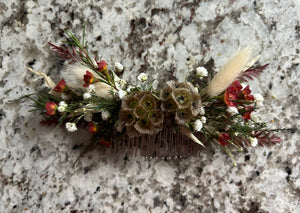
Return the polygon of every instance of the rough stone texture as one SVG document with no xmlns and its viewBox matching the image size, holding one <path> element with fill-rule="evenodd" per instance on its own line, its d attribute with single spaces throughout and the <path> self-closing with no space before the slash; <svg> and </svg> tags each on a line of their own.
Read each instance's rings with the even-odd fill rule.
<svg viewBox="0 0 300 213">
<path fill-rule="evenodd" d="M 65 38 L 63 31 L 68 29 L 80 36 L 85 22 L 86 24 L 87 40 L 92 52 L 109 63 L 120 62 L 126 67 L 123 78 L 134 82 L 140 71 L 158 75 L 161 80 L 172 78 L 172 74 L 181 81 L 188 70 L 207 63 L 211 59 L 215 60 L 213 70 L 218 70 L 240 47 L 251 46 L 255 52 L 261 54 L 259 64 L 271 63 L 261 76 L 250 84 L 254 92 L 269 96 L 265 101 L 265 106 L 256 115 L 274 128 L 300 127 L 299 79 L 300 69 L 300 28 L 299 24 L 300 3 L 296 0 L 266 0 L 262 1 L 232 0 L 173 1 L 169 0 L 144 0 L 140 1 L 118 0 L 114 1 L 70 0 L 65 1 L 47 0 L 25 0 L 19 1 L 1 0 L 0 5 L 0 24 L 1 28 L 0 57 L 0 135 L 0 212 L 188 212 L 300 212 L 300 147 L 299 132 L 282 135 L 283 143 L 273 147 L 250 148 L 235 155 L 237 166 L 233 166 L 230 158 L 216 146 L 209 147 L 197 158 L 161 160 L 129 156 L 113 156 L 103 155 L 97 150 L 90 151 L 74 165 L 75 161 L 88 144 L 88 135 L 83 131 L 70 134 L 60 129 L 50 129 L 39 125 L 40 115 L 29 112 L 30 101 L 10 102 L 14 99 L 42 88 L 43 80 L 27 71 L 27 66 L 42 70 L 57 80 L 61 66 L 58 59 L 48 46 L 48 40 L 57 43 Z M 190 65 L 185 64 L 188 58 Z"/>
</svg>

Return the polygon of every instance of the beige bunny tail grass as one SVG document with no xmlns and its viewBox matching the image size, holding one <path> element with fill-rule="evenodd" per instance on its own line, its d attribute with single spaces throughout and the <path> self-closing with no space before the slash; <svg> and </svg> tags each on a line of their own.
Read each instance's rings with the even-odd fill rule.
<svg viewBox="0 0 300 213">
<path fill-rule="evenodd" d="M 248 64 L 251 59 L 252 55 L 252 52 L 250 48 L 245 48 L 239 52 L 227 62 L 224 66 L 214 77 L 205 90 L 205 92 L 208 96 L 213 97 L 219 94 L 225 90 L 232 83 L 245 68 Z"/>
</svg>

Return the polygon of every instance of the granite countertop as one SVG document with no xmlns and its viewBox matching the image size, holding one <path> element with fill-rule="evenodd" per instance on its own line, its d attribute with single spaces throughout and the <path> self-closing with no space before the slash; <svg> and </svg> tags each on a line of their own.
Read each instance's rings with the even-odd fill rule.
<svg viewBox="0 0 300 213">
<path fill-rule="evenodd" d="M 157 74 L 159 79 L 164 80 L 173 76 L 183 81 L 186 72 L 212 60 L 214 70 L 218 70 L 239 48 L 250 46 L 256 54 L 261 54 L 258 64 L 271 63 L 260 77 L 250 82 L 253 92 L 262 94 L 267 97 L 262 108 L 256 113 L 257 117 L 269 124 L 271 128 L 299 128 L 300 114 L 299 92 L 300 58 L 300 2 L 296 0 L 266 0 L 262 1 L 232 0 L 173 1 L 169 0 L 152 0 L 132 1 L 126 0 L 104 1 L 68 0 L 64 1 L 48 0 L 24 0 L 19 2 L 7 0 L 1 0 L 0 5 L 0 94 L 0 212 L 232 212 L 300 212 L 300 147 L 299 132 L 281 134 L 283 141 L 280 145 L 269 147 L 250 148 L 235 154 L 237 166 L 233 165 L 229 156 L 217 147 L 211 146 L 201 152 L 200 156 L 181 159 L 149 159 L 137 156 L 113 155 L 104 154 L 96 149 L 77 159 L 88 145 L 88 134 L 83 130 L 71 134 L 62 129 L 42 127 L 39 123 L 42 117 L 29 111 L 31 102 L 27 101 L 11 102 L 24 94 L 30 94 L 43 87 L 43 80 L 26 70 L 26 66 L 42 71 L 51 76 L 54 80 L 58 80 L 62 66 L 55 54 L 51 51 L 47 42 L 57 43 L 64 39 L 64 30 L 69 30 L 80 36 L 86 22 L 86 39 L 92 53 L 107 61 L 109 65 L 120 62 L 125 66 L 124 79 L 134 82 L 139 73 Z"/>
</svg>

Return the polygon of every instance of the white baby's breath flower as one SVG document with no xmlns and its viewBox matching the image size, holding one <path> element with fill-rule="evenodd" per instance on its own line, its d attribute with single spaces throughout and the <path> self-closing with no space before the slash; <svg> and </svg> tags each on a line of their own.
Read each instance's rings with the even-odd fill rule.
<svg viewBox="0 0 300 213">
<path fill-rule="evenodd" d="M 148 80 L 148 74 L 144 73 L 140 73 L 138 77 L 138 79 L 140 82 L 144 82 Z"/>
<path fill-rule="evenodd" d="M 235 107 L 228 107 L 226 111 L 231 115 L 235 115 L 239 113 L 237 108 Z"/>
<path fill-rule="evenodd" d="M 203 125 L 201 121 L 198 119 L 194 122 L 194 130 L 198 132 L 202 129 Z"/>
<path fill-rule="evenodd" d="M 62 106 L 58 106 L 57 110 L 60 112 L 64 112 L 66 109 L 66 107 Z"/>
<path fill-rule="evenodd" d="M 101 116 L 103 120 L 107 120 L 111 115 L 111 113 L 109 111 L 105 110 L 101 112 Z"/>
<path fill-rule="evenodd" d="M 67 122 L 65 125 L 67 130 L 70 132 L 74 132 L 78 129 L 77 128 L 75 123 Z"/>
<path fill-rule="evenodd" d="M 118 90 L 122 90 L 126 88 L 125 87 L 127 83 L 125 80 L 121 79 L 120 79 L 116 81 L 115 82 L 116 87 Z"/>
<path fill-rule="evenodd" d="M 58 108 L 57 108 L 59 112 L 64 112 L 68 106 L 68 104 L 64 101 L 60 101 Z"/>
<path fill-rule="evenodd" d="M 262 95 L 260 94 L 254 94 L 253 97 L 254 95 L 254 99 L 256 103 L 258 106 L 262 106 L 263 104 L 264 99 Z"/>
<path fill-rule="evenodd" d="M 89 85 L 87 89 L 88 93 L 95 92 L 95 86 L 91 84 L 92 85 Z"/>
<path fill-rule="evenodd" d="M 207 120 L 205 116 L 203 116 L 201 117 L 201 121 L 204 125 L 205 124 Z"/>
<path fill-rule="evenodd" d="M 59 107 L 60 106 L 67 108 L 68 106 L 68 104 L 64 101 L 60 101 L 59 103 Z"/>
<path fill-rule="evenodd" d="M 84 92 L 83 97 L 85 100 L 91 98 L 91 94 L 89 93 L 85 93 Z"/>
<path fill-rule="evenodd" d="M 197 75 L 201 77 L 206 77 L 208 74 L 208 72 L 206 68 L 204 67 L 197 67 L 196 70 Z"/>
<path fill-rule="evenodd" d="M 159 83 L 159 81 L 157 79 L 153 81 L 152 86 L 154 90 L 157 90 Z"/>
<path fill-rule="evenodd" d="M 118 95 L 120 99 L 123 99 L 126 95 L 127 94 L 126 91 L 122 90 L 120 90 L 119 92 L 118 90 Z"/>
<path fill-rule="evenodd" d="M 128 93 L 132 91 L 130 90 L 134 88 L 134 87 L 130 85 L 129 85 L 126 90 Z"/>
<path fill-rule="evenodd" d="M 201 107 L 200 110 L 200 115 L 205 115 L 205 111 L 204 107 Z"/>
<path fill-rule="evenodd" d="M 122 64 L 118 62 L 116 62 L 115 65 L 115 69 L 117 72 L 121 72 L 124 68 Z"/>
<path fill-rule="evenodd" d="M 125 86 L 127 82 L 125 80 L 121 79 L 120 80 L 119 82 L 122 88 L 123 87 Z"/>
<path fill-rule="evenodd" d="M 249 137 L 250 143 L 252 147 L 256 147 L 258 145 L 258 141 L 257 138 L 253 138 L 251 137 L 250 138 Z"/>
</svg>

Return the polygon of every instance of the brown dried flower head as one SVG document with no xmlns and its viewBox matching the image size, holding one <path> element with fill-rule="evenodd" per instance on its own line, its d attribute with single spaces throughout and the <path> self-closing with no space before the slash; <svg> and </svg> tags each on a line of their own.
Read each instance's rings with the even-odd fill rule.
<svg viewBox="0 0 300 213">
<path fill-rule="evenodd" d="M 158 133 L 162 129 L 163 117 L 163 113 L 160 108 L 160 103 L 151 93 L 146 91 L 141 91 L 143 92 L 138 92 L 127 95 L 123 100 L 121 105 L 121 109 L 119 114 L 119 118 L 122 123 L 126 126 L 128 135 L 130 137 L 134 137 L 139 135 L 144 134 L 152 135 Z"/>
<path fill-rule="evenodd" d="M 161 90 L 160 97 L 162 101 L 162 110 L 174 116 L 177 123 L 179 124 L 183 124 L 189 121 L 193 116 L 197 116 L 200 112 L 201 108 L 201 99 L 198 93 L 196 88 L 189 82 L 182 82 L 168 81 L 166 87 Z"/>
</svg>

